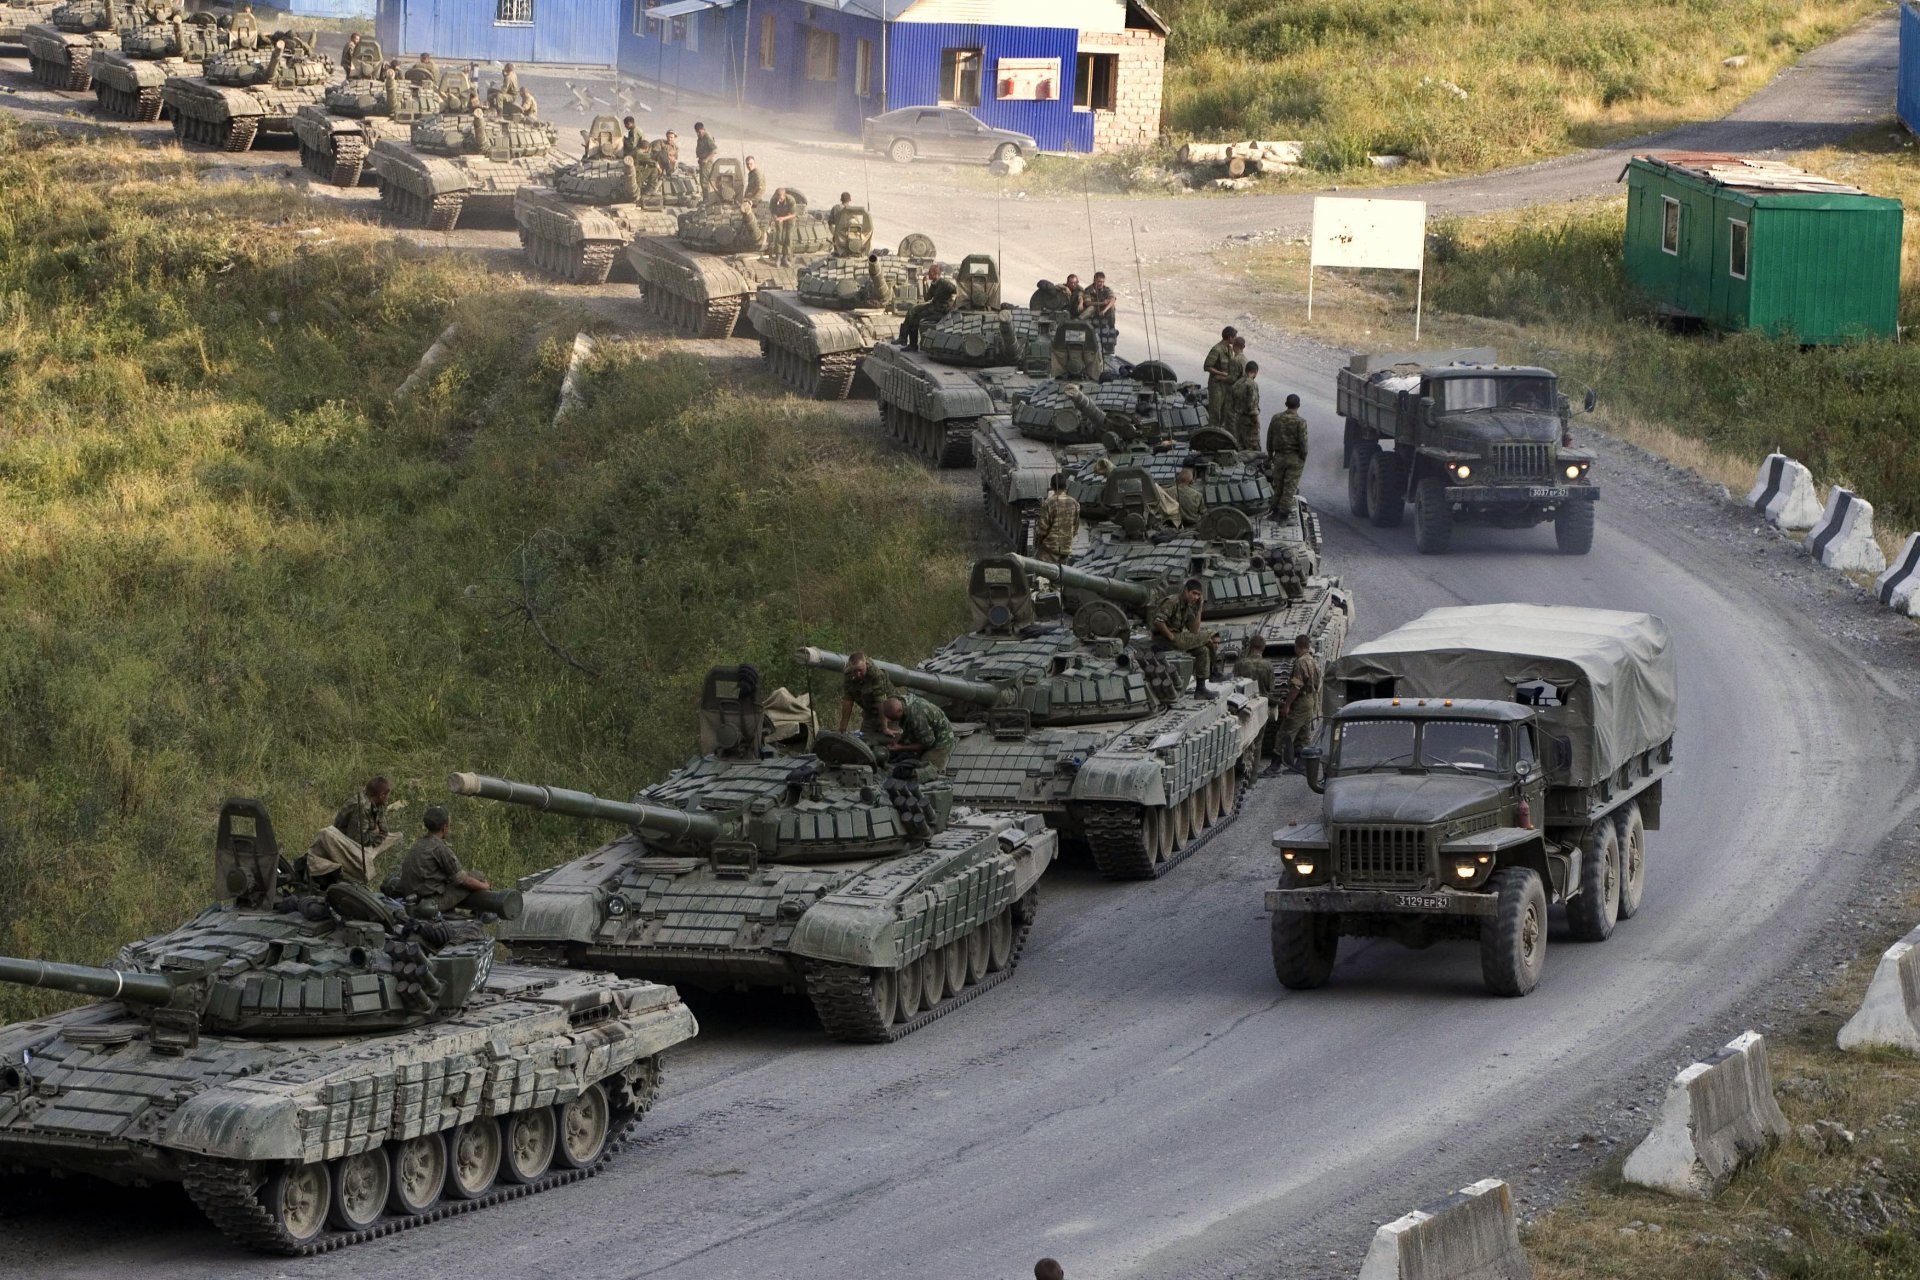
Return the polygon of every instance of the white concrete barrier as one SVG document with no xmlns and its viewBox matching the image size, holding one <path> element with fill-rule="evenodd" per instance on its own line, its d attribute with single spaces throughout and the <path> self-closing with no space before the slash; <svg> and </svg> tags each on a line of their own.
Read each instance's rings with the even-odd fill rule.
<svg viewBox="0 0 1920 1280">
<path fill-rule="evenodd" d="M 1709 1199 L 1719 1193 L 1741 1164 L 1788 1132 L 1788 1124 L 1774 1097 L 1764 1037 L 1749 1030 L 1709 1058 L 1684 1068 L 1671 1084 L 1652 1133 L 1629 1155 L 1622 1173 L 1626 1182 L 1683 1197 Z"/>
<path fill-rule="evenodd" d="M 1876 580 L 1876 595 L 1881 604 L 1912 617 L 1920 617 L 1920 533 L 1910 534 L 1894 563 Z"/>
<path fill-rule="evenodd" d="M 393 393 L 393 399 L 397 401 L 407 397 L 443 362 L 448 353 L 449 345 L 457 335 L 458 329 L 457 324 L 449 324 L 425 352 L 415 368 Z"/>
<path fill-rule="evenodd" d="M 1489 1178 L 1379 1227 L 1361 1268 L 1359 1280 L 1532 1280 L 1533 1273 L 1519 1241 L 1510 1188 L 1504 1181 Z"/>
<path fill-rule="evenodd" d="M 1878 574 L 1887 567 L 1884 555 L 1874 537 L 1872 504 L 1845 489 L 1836 488 L 1831 491 L 1824 511 L 1809 534 L 1806 545 L 1810 553 L 1823 565 L 1839 570 L 1859 571 Z"/>
<path fill-rule="evenodd" d="M 576 334 L 572 348 L 567 369 L 564 375 L 553 425 L 557 428 L 567 415 L 579 407 L 582 399 L 580 387 L 583 367 L 596 349 L 596 342 L 590 335 L 583 331 Z"/>
<path fill-rule="evenodd" d="M 1920 928 L 1895 943 L 1882 956 L 1859 1010 L 1839 1031 L 1836 1042 L 1841 1050 L 1896 1048 L 1920 1054 Z"/>
<path fill-rule="evenodd" d="M 1800 531 L 1811 528 L 1819 518 L 1821 508 L 1810 471 L 1803 465 L 1782 454 L 1769 454 L 1762 464 L 1756 482 L 1747 499 L 1748 505 L 1761 512 L 1770 523 L 1784 530 Z"/>
</svg>

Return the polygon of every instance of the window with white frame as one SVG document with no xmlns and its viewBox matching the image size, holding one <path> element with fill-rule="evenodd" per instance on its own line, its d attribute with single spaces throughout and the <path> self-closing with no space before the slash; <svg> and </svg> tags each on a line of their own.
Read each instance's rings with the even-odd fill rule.
<svg viewBox="0 0 1920 1280">
<path fill-rule="evenodd" d="M 1729 219 L 1729 275 L 1735 279 L 1746 280 L 1748 275 L 1749 247 L 1749 226 L 1747 222 L 1735 219 Z"/>
<path fill-rule="evenodd" d="M 633 21 L 633 35 L 645 38 L 656 38 L 660 36 L 663 24 L 660 20 L 649 17 L 650 11 L 657 7 L 661 0 L 634 0 Z"/>
<path fill-rule="evenodd" d="M 1662 252 L 1677 256 L 1680 250 L 1682 209 L 1679 201 L 1671 197 L 1662 197 L 1663 207 L 1662 240 Z"/>
<path fill-rule="evenodd" d="M 855 87 L 856 95 L 863 98 L 872 96 L 873 91 L 872 78 L 872 42 L 865 38 L 858 38 L 856 44 L 855 77 Z"/>
<path fill-rule="evenodd" d="M 533 24 L 533 0 L 496 0 L 496 12 L 495 25 L 529 26 Z"/>
</svg>

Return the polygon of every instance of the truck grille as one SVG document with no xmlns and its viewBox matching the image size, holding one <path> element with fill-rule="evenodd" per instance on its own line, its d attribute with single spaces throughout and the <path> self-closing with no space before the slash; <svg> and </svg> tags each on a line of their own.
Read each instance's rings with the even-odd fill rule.
<svg viewBox="0 0 1920 1280">
<path fill-rule="evenodd" d="M 1546 481 L 1552 479 L 1553 447 L 1547 444 L 1497 444 L 1492 446 L 1491 455 L 1493 477 L 1500 480 L 1515 481 Z"/>
<path fill-rule="evenodd" d="M 1425 829 L 1420 827 L 1337 827 L 1338 873 L 1343 885 L 1415 889 L 1425 887 L 1429 876 Z"/>
</svg>

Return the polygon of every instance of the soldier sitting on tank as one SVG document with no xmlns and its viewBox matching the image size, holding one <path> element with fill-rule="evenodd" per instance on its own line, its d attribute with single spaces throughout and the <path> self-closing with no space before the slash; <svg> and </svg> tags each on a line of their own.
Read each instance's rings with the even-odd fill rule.
<svg viewBox="0 0 1920 1280">
<path fill-rule="evenodd" d="M 1196 696 L 1211 699 L 1214 695 L 1208 684 L 1212 671 L 1212 658 L 1218 643 L 1218 633 L 1201 630 L 1205 584 L 1198 578 L 1189 578 L 1183 585 L 1182 591 L 1163 600 L 1155 607 L 1152 618 L 1153 647 L 1158 651 L 1177 651 L 1189 653 L 1193 659 Z"/>
<path fill-rule="evenodd" d="M 528 89 L 522 87 L 519 92 L 517 100 L 518 104 L 518 117 L 529 122 L 537 121 L 539 117 L 539 109 L 537 101 Z"/>
<path fill-rule="evenodd" d="M 764 173 L 758 168 L 756 157 L 749 155 L 744 160 L 745 170 L 744 189 L 742 195 L 747 201 L 758 203 L 765 195 Z"/>
<path fill-rule="evenodd" d="M 898 340 L 908 351 L 919 351 L 921 325 L 945 317 L 952 310 L 957 291 L 953 282 L 945 278 L 940 264 L 936 262 L 928 267 L 923 302 L 911 309 L 904 320 Z"/>
<path fill-rule="evenodd" d="M 630 114 L 621 119 L 623 132 L 621 136 L 622 154 L 637 157 L 644 157 L 648 155 L 646 141 L 642 132 L 638 129 L 636 118 Z"/>
<path fill-rule="evenodd" d="M 437 85 L 439 78 L 439 69 L 428 52 L 422 52 L 415 64 L 406 69 L 405 78 L 414 84 Z"/>
<path fill-rule="evenodd" d="M 881 266 L 879 254 L 871 251 L 868 255 L 867 277 L 860 290 L 860 301 L 863 306 L 885 309 L 891 306 L 894 296 L 893 286 Z"/>
<path fill-rule="evenodd" d="M 1183 468 L 1178 471 L 1172 493 L 1178 508 L 1177 526 L 1187 528 L 1195 527 L 1206 510 L 1204 495 L 1191 468 Z"/>
<path fill-rule="evenodd" d="M 850 241 L 850 234 L 857 221 L 856 207 L 852 203 L 850 192 L 841 192 L 838 203 L 826 215 L 834 255 L 844 257 L 856 252 Z"/>
<path fill-rule="evenodd" d="M 924 782 L 943 774 L 956 741 L 950 721 L 940 709 L 914 692 L 889 696 L 881 705 L 888 752 L 896 763 L 896 776 L 909 776 Z"/>
<path fill-rule="evenodd" d="M 510 62 L 504 64 L 499 92 L 500 100 L 504 103 L 510 100 L 516 102 L 522 90 L 514 63 Z"/>
<path fill-rule="evenodd" d="M 373 863 L 396 843 L 399 835 L 388 831 L 383 823 L 389 807 L 391 784 L 385 776 L 374 776 L 362 790 L 339 808 L 329 826 L 320 830 L 306 854 L 307 876 L 315 885 L 323 888 L 342 882 L 365 885 L 373 883 Z"/>
<path fill-rule="evenodd" d="M 856 709 L 861 713 L 861 733 L 869 739 L 877 740 L 883 735 L 882 704 L 897 693 L 888 677 L 874 667 L 866 652 L 854 652 L 849 657 L 844 669 L 838 732 L 846 732 Z"/>
<path fill-rule="evenodd" d="M 450 832 L 450 815 L 446 806 L 436 805 L 429 808 L 422 817 L 426 833 L 411 846 L 401 864 L 398 888 L 402 897 L 422 902 L 432 902 L 441 912 L 457 908 L 474 892 L 490 889 L 490 882 L 463 869 L 447 838 Z"/>
<path fill-rule="evenodd" d="M 1064 315 L 1070 313 L 1071 301 L 1065 289 L 1049 280 L 1040 279 L 1029 301 L 1029 309 L 1043 314 Z"/>
</svg>

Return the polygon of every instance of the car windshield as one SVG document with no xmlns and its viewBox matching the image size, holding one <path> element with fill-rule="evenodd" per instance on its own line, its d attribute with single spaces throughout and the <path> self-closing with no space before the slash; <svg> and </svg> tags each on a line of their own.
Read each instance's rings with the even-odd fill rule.
<svg viewBox="0 0 1920 1280">
<path fill-rule="evenodd" d="M 1475 377 L 1440 379 L 1440 394 L 1435 397 L 1439 408 L 1448 413 L 1500 408 L 1510 408 L 1541 412 L 1551 411 L 1556 401 L 1551 379 L 1534 377 Z"/>
<path fill-rule="evenodd" d="M 1445 768 L 1479 772 L 1496 772 L 1504 770 L 1505 746 L 1505 729 L 1496 723 L 1440 720 L 1426 722 L 1421 735 L 1420 756 L 1422 765 L 1429 768 Z"/>
<path fill-rule="evenodd" d="M 1335 767 L 1342 772 L 1412 767 L 1416 759 L 1414 722 L 1401 720 L 1356 720 L 1337 724 L 1335 735 Z"/>
</svg>

